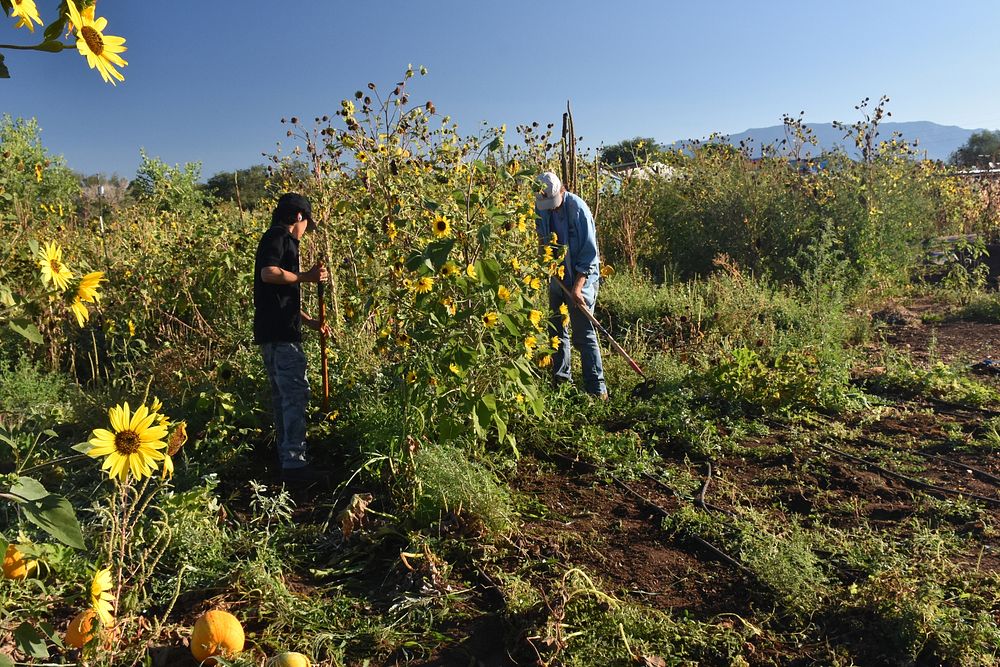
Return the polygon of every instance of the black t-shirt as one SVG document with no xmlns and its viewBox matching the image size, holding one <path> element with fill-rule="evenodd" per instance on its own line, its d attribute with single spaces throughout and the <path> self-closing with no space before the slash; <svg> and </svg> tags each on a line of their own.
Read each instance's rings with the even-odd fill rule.
<svg viewBox="0 0 1000 667">
<path fill-rule="evenodd" d="M 265 283 L 261 278 L 261 269 L 268 266 L 276 266 L 287 271 L 300 272 L 299 241 L 290 234 L 286 226 L 274 225 L 263 234 L 257 248 L 254 272 L 254 342 L 258 344 L 276 342 L 301 342 L 300 284 L 277 285 Z"/>
</svg>

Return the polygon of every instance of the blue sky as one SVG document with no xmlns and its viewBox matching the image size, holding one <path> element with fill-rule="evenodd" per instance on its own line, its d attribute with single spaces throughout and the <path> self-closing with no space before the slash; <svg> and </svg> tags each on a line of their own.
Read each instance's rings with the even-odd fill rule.
<svg viewBox="0 0 1000 667">
<path fill-rule="evenodd" d="M 141 149 L 170 163 L 202 161 L 204 176 L 261 162 L 285 136 L 278 119 L 294 115 L 308 119 L 335 111 L 340 101 L 371 81 L 390 88 L 409 63 L 427 65 L 430 74 L 409 84 L 412 102 L 433 100 L 439 112 L 453 116 L 467 133 L 476 132 L 479 123 L 557 122 L 567 99 L 572 99 L 577 129 L 589 147 L 641 135 L 667 141 L 778 124 L 782 114 L 805 111 L 807 122 L 855 121 L 854 105 L 866 96 L 890 95 L 894 121 L 925 120 L 971 128 L 1000 128 L 1000 89 L 996 85 L 996 26 L 1000 24 L 1000 3 L 880 0 L 837 2 L 703 0 L 699 2 L 582 0 L 560 3 L 428 0 L 424 2 L 311 0 L 225 2 L 221 0 L 98 0 L 98 15 L 109 19 L 108 33 L 127 38 L 125 81 L 116 88 L 103 83 L 74 50 L 58 54 L 4 51 L 13 79 L 0 82 L 0 112 L 39 119 L 44 144 L 76 170 L 133 176 Z M 9 21 L 0 30 L 1 43 L 31 43 L 31 35 Z M 56 0 L 36 0 L 45 22 L 55 14 Z"/>
</svg>

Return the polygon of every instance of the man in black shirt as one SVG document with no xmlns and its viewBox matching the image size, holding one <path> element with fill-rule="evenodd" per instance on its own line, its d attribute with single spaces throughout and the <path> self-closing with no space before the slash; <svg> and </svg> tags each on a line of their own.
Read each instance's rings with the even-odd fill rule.
<svg viewBox="0 0 1000 667">
<path fill-rule="evenodd" d="M 257 247 L 254 274 L 254 340 L 260 347 L 271 386 L 277 445 L 282 469 L 282 480 L 291 483 L 306 483 L 320 481 L 326 474 L 310 465 L 306 456 L 306 410 L 309 394 L 309 386 L 306 374 L 306 360 L 302 347 L 301 324 L 318 331 L 321 324 L 301 310 L 300 283 L 321 283 L 329 274 L 320 262 L 305 272 L 300 272 L 299 241 L 305 232 L 316 229 L 309 200 L 300 194 L 288 193 L 281 196 L 272 214 L 272 225 L 263 235 Z"/>
</svg>

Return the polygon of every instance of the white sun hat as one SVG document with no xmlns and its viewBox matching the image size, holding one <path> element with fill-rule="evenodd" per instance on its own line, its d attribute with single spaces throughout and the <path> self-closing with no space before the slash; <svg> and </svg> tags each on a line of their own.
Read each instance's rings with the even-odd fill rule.
<svg viewBox="0 0 1000 667">
<path fill-rule="evenodd" d="M 554 172 L 548 171 L 543 173 L 538 176 L 538 180 L 542 187 L 542 193 L 536 196 L 536 207 L 540 210 L 552 210 L 557 208 L 563 204 L 563 190 L 561 180 Z"/>
</svg>

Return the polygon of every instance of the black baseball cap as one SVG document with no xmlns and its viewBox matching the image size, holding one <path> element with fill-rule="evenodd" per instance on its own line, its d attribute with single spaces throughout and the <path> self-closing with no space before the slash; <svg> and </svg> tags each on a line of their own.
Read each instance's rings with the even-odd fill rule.
<svg viewBox="0 0 1000 667">
<path fill-rule="evenodd" d="M 303 216 L 308 222 L 307 227 L 307 231 L 312 232 L 317 228 L 317 224 L 313 218 L 311 204 L 308 198 L 303 195 L 296 193 L 285 193 L 278 199 L 276 207 L 272 215 L 272 223 L 279 222 L 283 224 L 291 224 L 285 220 L 293 222 L 295 214 L 301 212 Z"/>
</svg>

